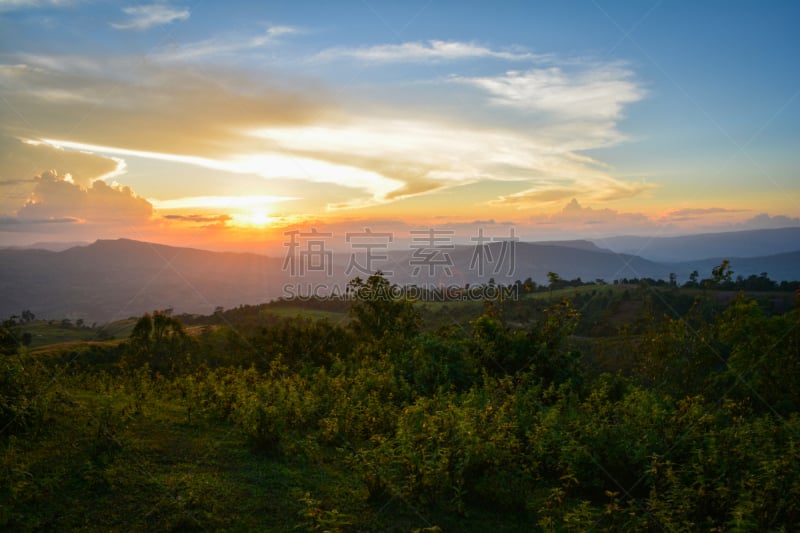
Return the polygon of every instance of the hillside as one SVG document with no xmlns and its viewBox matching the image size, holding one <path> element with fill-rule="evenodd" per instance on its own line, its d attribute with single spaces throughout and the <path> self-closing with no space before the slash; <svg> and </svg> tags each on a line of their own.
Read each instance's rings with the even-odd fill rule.
<svg viewBox="0 0 800 533">
<path fill-rule="evenodd" d="M 728 257 L 734 271 L 733 277 L 742 276 L 746 278 L 752 275 L 759 275 L 764 272 L 768 273 L 771 279 L 783 280 L 798 279 L 800 271 L 800 251 L 789 252 L 762 257 Z M 702 273 L 709 272 L 714 266 L 719 265 L 723 258 L 718 257 L 701 260 L 690 261 L 673 264 L 673 270 L 684 273 L 696 270 Z"/>
<path fill-rule="evenodd" d="M 266 301 L 278 294 L 274 273 L 280 271 L 280 260 L 252 254 L 220 253 L 119 239 L 114 241 L 100 240 L 91 245 L 55 252 L 40 250 L 0 250 L 0 315 L 5 316 L 27 309 L 44 318 L 75 317 L 91 322 L 106 322 L 162 308 L 172 307 L 186 311 L 211 312 L 217 306 L 229 306 Z"/>
<path fill-rule="evenodd" d="M 0 249 L 0 316 L 10 316 L 28 308 L 39 318 L 82 318 L 87 323 L 104 323 L 158 309 L 173 308 L 176 312 L 210 314 L 218 305 L 227 308 L 264 302 L 281 297 L 319 291 L 316 295 L 324 295 L 333 288 L 342 292 L 349 279 L 365 274 L 356 270 L 347 272 L 351 254 L 334 254 L 331 276 L 324 272 L 311 272 L 294 276 L 283 269 L 284 258 L 245 253 L 215 252 L 121 239 L 103 240 L 57 252 L 37 249 Z M 605 280 L 640 278 L 667 279 L 672 272 L 683 282 L 694 269 L 704 277 L 724 258 L 730 258 L 736 275 L 768 273 L 774 281 L 800 279 L 800 252 L 796 251 L 760 257 L 731 254 L 704 256 L 681 262 L 657 262 L 635 255 L 611 252 L 587 241 L 565 241 L 545 243 L 518 242 L 514 248 L 495 241 L 479 249 L 459 245 L 436 256 L 441 261 L 448 254 L 450 263 L 437 265 L 431 276 L 426 263 L 420 264 L 419 250 L 396 250 L 385 253 L 387 260 L 372 262 L 372 269 L 392 272 L 391 281 L 403 285 L 449 285 L 482 284 L 493 278 L 497 284 L 508 284 L 531 277 L 537 284 L 547 284 L 547 272 L 557 272 L 562 279 Z M 782 229 L 760 234 L 767 241 L 775 243 L 776 236 L 787 236 Z M 720 242 L 730 242 L 733 237 L 724 233 Z M 362 265 L 365 261 L 363 256 L 355 257 Z M 710 252 L 720 247 L 705 247 Z"/>
<path fill-rule="evenodd" d="M 621 236 L 594 240 L 598 246 L 620 253 L 634 254 L 654 261 L 665 262 L 680 262 L 721 257 L 737 257 L 750 258 L 767 256 L 800 250 L 800 227 L 786 227 L 788 228 L 753 230 L 668 237 L 636 236 Z"/>
</svg>

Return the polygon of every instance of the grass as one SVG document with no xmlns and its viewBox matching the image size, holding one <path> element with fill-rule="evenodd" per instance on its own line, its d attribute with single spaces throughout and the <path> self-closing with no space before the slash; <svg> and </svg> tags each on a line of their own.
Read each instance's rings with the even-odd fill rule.
<svg viewBox="0 0 800 533">
<path fill-rule="evenodd" d="M 80 343 L 125 339 L 129 336 L 137 320 L 131 319 L 117 321 L 95 328 L 89 327 L 65 326 L 59 321 L 35 321 L 21 325 L 15 328 L 15 334 L 22 335 L 28 332 L 31 336 L 30 348 L 34 349 L 56 345 L 66 345 Z"/>
<path fill-rule="evenodd" d="M 88 390 L 69 377 L 55 385 L 53 406 L 40 433 L 2 440 L 4 474 L 10 476 L 11 496 L 0 502 L 0 529 L 17 530 L 150 531 L 403 531 L 421 530 L 437 525 L 449 531 L 485 531 L 501 522 L 503 531 L 525 531 L 529 529 L 521 518 L 476 510 L 468 516 L 437 513 L 408 504 L 399 497 L 370 502 L 365 486 L 337 455 L 346 451 L 327 450 L 292 459 L 254 451 L 245 436 L 229 422 L 197 414 L 188 419 L 185 401 L 169 392 L 155 393 L 135 408 L 133 396 L 113 386 L 96 385 L 97 390 Z"/>
<path fill-rule="evenodd" d="M 298 317 L 307 318 L 315 320 L 319 320 L 326 319 L 334 323 L 347 319 L 347 313 L 304 308 L 299 307 L 270 307 L 265 310 L 265 314 L 281 317 L 286 317 L 291 318 Z"/>
</svg>

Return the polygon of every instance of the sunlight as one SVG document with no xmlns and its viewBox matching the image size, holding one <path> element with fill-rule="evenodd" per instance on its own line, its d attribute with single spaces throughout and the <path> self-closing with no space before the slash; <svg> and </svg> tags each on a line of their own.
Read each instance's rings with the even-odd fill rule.
<svg viewBox="0 0 800 533">
<path fill-rule="evenodd" d="M 252 212 L 231 215 L 231 223 L 236 226 L 243 227 L 263 227 L 268 226 L 277 220 L 275 217 L 271 217 L 266 211 L 253 210 Z"/>
<path fill-rule="evenodd" d="M 400 180 L 388 177 L 378 172 L 343 163 L 336 163 L 297 154 L 265 153 L 236 154 L 220 159 L 128 149 L 124 148 L 89 144 L 65 140 L 43 138 L 42 141 L 56 148 L 87 151 L 91 153 L 112 154 L 189 164 L 206 168 L 239 174 L 252 174 L 268 179 L 275 178 L 297 180 L 313 183 L 330 183 L 362 191 L 367 197 L 362 196 L 344 204 L 338 204 L 335 208 L 350 207 L 360 207 L 382 203 L 391 192 L 402 189 L 404 183 Z M 335 139 L 336 131 L 323 132 L 323 138 Z M 327 209 L 334 209 L 333 205 Z"/>
<path fill-rule="evenodd" d="M 151 199 L 150 201 L 157 210 L 187 209 L 197 209 L 208 210 L 217 209 L 230 210 L 234 212 L 247 214 L 263 210 L 275 203 L 296 200 L 297 197 L 260 195 L 252 195 L 248 196 L 195 196 L 161 200 Z"/>
</svg>

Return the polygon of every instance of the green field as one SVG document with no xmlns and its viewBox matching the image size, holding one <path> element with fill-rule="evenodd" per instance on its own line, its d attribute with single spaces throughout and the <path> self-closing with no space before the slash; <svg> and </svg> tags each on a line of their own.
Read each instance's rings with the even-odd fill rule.
<svg viewBox="0 0 800 533">
<path fill-rule="evenodd" d="M 115 322 L 97 327 L 90 327 L 64 326 L 61 321 L 35 321 L 23 324 L 13 329 L 18 336 L 28 333 L 31 339 L 30 347 L 34 349 L 57 344 L 79 343 L 97 341 L 125 340 L 130 334 L 137 320 L 129 319 Z"/>
<path fill-rule="evenodd" d="M 0 529 L 12 531 L 556 531 L 792 531 L 800 529 L 800 308 L 785 310 L 791 294 L 769 293 L 751 295 L 667 288 L 587 286 L 525 296 L 518 301 L 414 303 L 402 300 L 356 300 L 345 314 L 336 301 L 244 306 L 205 317 L 187 317 L 188 326 L 172 315 L 156 312 L 100 330 L 42 322 L 4 326 L 0 365 Z M 21 347 L 7 341 L 27 331 L 39 343 Z M 374 276 L 365 282 L 380 286 L 387 281 Z"/>
<path fill-rule="evenodd" d="M 305 308 L 299 306 L 295 307 L 268 307 L 264 314 L 285 318 L 301 317 L 316 320 L 326 319 L 335 323 L 346 322 L 348 318 L 346 313 Z"/>
</svg>

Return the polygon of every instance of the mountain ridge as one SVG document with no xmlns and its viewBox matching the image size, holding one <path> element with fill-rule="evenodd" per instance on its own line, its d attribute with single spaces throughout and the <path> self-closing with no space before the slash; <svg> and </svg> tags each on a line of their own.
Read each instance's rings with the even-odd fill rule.
<svg viewBox="0 0 800 533">
<path fill-rule="evenodd" d="M 298 277 L 285 270 L 285 259 L 248 252 L 221 252 L 124 239 L 98 239 L 93 243 L 56 252 L 38 249 L 0 249 L 0 316 L 8 316 L 29 309 L 42 318 L 82 317 L 87 322 L 108 322 L 154 310 L 172 307 L 178 312 L 211 313 L 218 306 L 228 308 L 246 304 L 258 304 L 287 295 L 286 289 L 289 284 L 312 286 L 338 285 L 341 290 L 349 279 L 368 274 L 357 271 L 345 272 L 353 255 L 341 253 L 333 254 L 332 276 L 316 271 Z M 547 284 L 547 272 L 557 272 L 563 279 L 604 280 L 639 278 L 667 279 L 672 272 L 683 282 L 694 269 L 704 277 L 725 257 L 731 260 L 735 276 L 767 273 L 775 280 L 800 279 L 800 250 L 760 257 L 736 257 L 732 255 L 686 261 L 658 262 L 634 255 L 605 250 L 585 241 L 516 242 L 513 269 L 498 260 L 511 249 L 500 242 L 487 243 L 480 251 L 486 263 L 483 272 L 478 272 L 475 247 L 458 246 L 448 251 L 450 264 L 437 264 L 429 276 L 428 267 L 416 250 L 385 250 L 386 260 L 372 262 L 373 270 L 393 271 L 392 281 L 399 284 L 458 285 L 484 283 L 494 278 L 496 283 L 510 283 L 530 277 L 539 284 Z"/>
<path fill-rule="evenodd" d="M 595 244 L 618 253 L 627 253 L 637 255 L 655 261 L 673 263 L 687 261 L 695 261 L 723 257 L 731 257 L 746 258 L 768 256 L 800 250 L 800 227 L 783 227 L 785 228 L 745 230 L 663 237 L 655 236 L 618 236 L 592 240 Z"/>
</svg>

